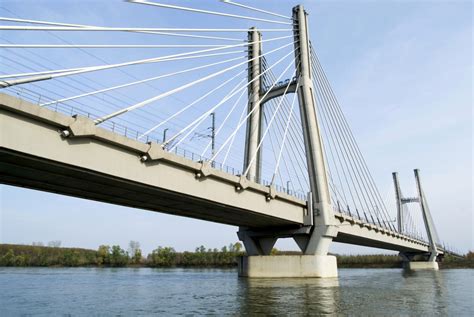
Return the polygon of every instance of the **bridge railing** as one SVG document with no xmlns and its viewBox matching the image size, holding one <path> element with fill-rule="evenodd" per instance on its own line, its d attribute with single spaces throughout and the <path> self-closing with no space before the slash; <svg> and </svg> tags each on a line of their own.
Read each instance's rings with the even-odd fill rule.
<svg viewBox="0 0 474 317">
<path fill-rule="evenodd" d="M 348 208 L 344 208 L 344 207 L 337 203 L 333 205 L 333 211 L 337 214 L 342 214 L 350 217 L 363 223 L 372 225 L 378 227 L 384 228 L 387 230 L 394 231 L 388 227 L 383 225 L 371 217 L 367 216 L 367 213 L 358 211 L 359 210 L 352 211 Z M 428 241 L 421 236 L 411 233 L 406 232 L 402 234 L 416 241 L 422 243 L 428 243 Z M 440 247 L 442 246 L 437 246 Z"/>
<path fill-rule="evenodd" d="M 145 143 L 154 142 L 161 144 L 161 139 L 147 135 L 144 139 L 139 139 L 143 131 L 131 128 L 124 124 L 109 120 L 102 123 L 101 127 L 123 136 Z M 44 95 L 22 87 L 11 87 L 6 90 L 20 99 L 39 105 L 45 103 L 55 100 Z M 58 102 L 45 106 L 45 108 L 71 116 L 78 115 L 93 119 L 98 117 L 96 115 L 69 104 Z M 184 148 L 175 146 L 172 151 L 175 154 L 195 162 L 209 162 L 210 158 L 202 156 Z M 211 164 L 212 168 L 237 176 L 241 175 L 242 171 L 234 167 L 223 164 L 214 160 Z M 281 185 L 273 184 L 278 192 L 287 194 L 301 200 L 306 201 L 306 194 L 300 191 L 292 190 Z M 270 186 L 272 182 L 265 180 L 251 180 L 266 186 Z"/>
</svg>

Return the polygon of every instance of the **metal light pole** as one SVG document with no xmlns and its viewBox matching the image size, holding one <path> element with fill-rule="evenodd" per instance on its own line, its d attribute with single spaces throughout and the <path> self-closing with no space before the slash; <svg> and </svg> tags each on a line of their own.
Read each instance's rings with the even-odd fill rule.
<svg viewBox="0 0 474 317">
<path fill-rule="evenodd" d="M 192 136 L 191 141 L 195 136 L 199 139 L 206 138 L 211 138 L 211 156 L 212 158 L 215 154 L 215 140 L 216 136 L 215 121 L 215 112 L 211 112 L 213 113 L 210 113 L 211 119 L 211 126 L 205 129 L 208 131 L 210 128 L 210 134 L 207 132 L 205 133 L 195 132 L 193 138 Z M 211 160 L 211 166 L 213 167 L 215 166 L 215 162 Z M 206 150 L 207 152 L 207 147 Z"/>
<path fill-rule="evenodd" d="M 215 112 L 213 112 L 209 115 L 212 116 L 211 131 L 211 136 L 210 134 L 211 140 L 211 149 L 212 157 L 214 157 L 215 153 Z M 212 168 L 215 164 L 213 160 L 211 163 Z"/>
</svg>

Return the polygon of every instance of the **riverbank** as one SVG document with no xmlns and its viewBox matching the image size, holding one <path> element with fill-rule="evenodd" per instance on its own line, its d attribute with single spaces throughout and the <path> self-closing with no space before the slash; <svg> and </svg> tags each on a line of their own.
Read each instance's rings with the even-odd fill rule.
<svg viewBox="0 0 474 317">
<path fill-rule="evenodd" d="M 0 266 L 31 267 L 152 267 L 233 267 L 237 266 L 237 257 L 245 254 L 239 242 L 219 249 L 207 249 L 203 246 L 196 248 L 194 252 L 176 252 L 172 247 L 158 247 L 145 257 L 139 248 L 133 248 L 127 252 L 119 246 L 111 246 L 102 245 L 96 250 L 77 248 L 68 248 L 24 245 L 6 244 L 0 244 Z M 402 268 L 402 259 L 397 255 L 381 255 L 336 255 L 339 268 Z M 464 258 L 457 258 L 448 256 L 439 264 L 441 269 L 456 268 L 474 268 L 474 252 L 469 252 Z M 297 252 L 289 252 L 273 250 L 273 255 L 300 254 Z"/>
</svg>

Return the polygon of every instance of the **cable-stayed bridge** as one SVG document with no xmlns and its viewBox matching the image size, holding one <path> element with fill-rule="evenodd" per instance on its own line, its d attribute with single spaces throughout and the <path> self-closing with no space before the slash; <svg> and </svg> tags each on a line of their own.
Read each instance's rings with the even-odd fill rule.
<svg viewBox="0 0 474 317">
<path fill-rule="evenodd" d="M 417 170 L 415 174 L 418 193 L 415 197 L 404 197 L 394 173 L 396 211 L 388 208 L 378 189 L 309 38 L 307 15 L 302 6 L 294 7 L 291 17 L 231 1 L 224 1 L 223 6 L 259 13 L 257 17 L 232 13 L 145 1 L 129 1 L 136 5 L 148 5 L 150 10 L 179 10 L 183 15 L 218 16 L 238 20 L 249 20 L 259 27 L 243 28 L 161 28 L 113 27 L 33 20 L 16 17 L 0 17 L 2 32 L 48 33 L 54 35 L 62 44 L 5 42 L 0 45 L 8 72 L 0 75 L 0 104 L 2 132 L 0 161 L 2 183 L 239 226 L 238 236 L 243 242 L 249 256 L 240 261 L 240 274 L 250 276 L 334 276 L 338 274 L 335 258 L 327 254 L 332 241 L 399 251 L 413 267 L 437 268 L 436 259 L 446 251 L 439 241 Z M 174 49 L 174 53 L 112 63 L 103 61 L 99 65 L 66 67 L 38 52 L 45 50 L 81 50 L 100 60 L 92 51 L 96 49 Z M 111 34 L 145 37 L 146 44 L 73 43 L 57 35 L 62 33 Z M 304 256 L 269 256 L 277 238 L 294 238 Z M 112 77 L 118 73 L 133 81 L 119 82 Z M 152 88 L 151 97 L 144 98 L 144 87 Z M 416 255 L 424 257 L 426 261 L 410 262 Z M 415 202 L 421 208 L 414 212 L 408 209 Z M 130 97 L 133 88 L 140 99 Z M 278 27 L 259 26 L 277 23 Z"/>
</svg>

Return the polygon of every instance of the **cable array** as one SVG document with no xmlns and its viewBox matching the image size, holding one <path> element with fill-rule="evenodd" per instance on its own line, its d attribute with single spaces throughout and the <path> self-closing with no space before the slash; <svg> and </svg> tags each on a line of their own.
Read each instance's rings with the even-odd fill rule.
<svg viewBox="0 0 474 317">
<path fill-rule="evenodd" d="M 390 230 L 396 230 L 388 211 L 364 159 L 352 132 L 326 76 L 313 47 L 311 45 L 311 55 L 314 89 L 318 104 L 319 116 L 327 137 L 324 138 L 329 155 L 329 162 L 330 180 L 339 191 L 334 193 L 337 209 Z"/>
</svg>

